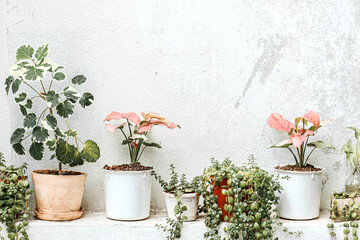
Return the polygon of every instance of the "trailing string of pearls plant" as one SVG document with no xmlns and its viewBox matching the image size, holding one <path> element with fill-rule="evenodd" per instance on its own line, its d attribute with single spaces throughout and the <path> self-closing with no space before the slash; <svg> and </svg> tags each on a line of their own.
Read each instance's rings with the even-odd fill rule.
<svg viewBox="0 0 360 240">
<path fill-rule="evenodd" d="M 280 192 L 281 188 L 277 178 L 261 168 L 256 164 L 253 155 L 248 159 L 248 163 L 240 167 L 235 166 L 228 157 L 221 164 L 218 160 L 212 159 L 212 165 L 207 168 L 202 176 L 202 182 L 197 191 L 204 199 L 204 203 L 200 210 L 206 214 L 205 223 L 209 230 L 204 235 L 205 239 L 215 240 L 220 239 L 219 231 L 221 220 L 228 223 L 224 229 L 226 236 L 223 240 L 238 239 L 273 239 L 277 224 L 280 228 L 283 225 L 277 219 L 276 208 L 279 198 L 275 193 Z M 282 231 L 298 236 L 302 232 L 289 232 L 285 227 Z"/>
</svg>

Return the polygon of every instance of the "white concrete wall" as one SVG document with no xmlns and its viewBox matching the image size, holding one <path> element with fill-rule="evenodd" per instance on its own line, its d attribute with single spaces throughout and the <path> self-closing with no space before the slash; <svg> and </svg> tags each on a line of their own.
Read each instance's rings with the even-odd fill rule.
<svg viewBox="0 0 360 240">
<path fill-rule="evenodd" d="M 9 65 L 14 62 L 16 48 L 25 43 L 38 46 L 46 42 L 50 43 L 50 56 L 54 62 L 64 65 L 67 76 L 83 73 L 88 77 L 88 82 L 82 89 L 94 93 L 95 103 L 86 111 L 80 109 L 71 119 L 72 124 L 79 130 L 83 138 L 91 138 L 98 142 L 101 148 L 101 158 L 96 164 L 88 164 L 77 169 L 89 173 L 83 206 L 88 209 L 103 209 L 103 174 L 101 169 L 106 164 L 121 164 L 127 162 L 127 149 L 120 145 L 121 135 L 108 133 L 104 129 L 103 119 L 111 111 L 155 111 L 182 125 L 181 131 L 158 128 L 151 134 L 151 138 L 162 143 L 164 149 L 147 151 L 143 158 L 143 164 L 154 166 L 163 175 L 171 162 L 191 177 L 201 173 L 211 157 L 219 158 L 230 157 L 238 164 L 244 163 L 249 154 L 254 154 L 261 166 L 269 170 L 277 164 L 284 164 L 292 161 L 292 157 L 286 150 L 272 150 L 267 147 L 282 140 L 284 136 L 269 128 L 266 121 L 271 112 L 278 112 L 291 119 L 311 109 L 319 112 L 322 118 L 336 118 L 334 123 L 322 129 L 315 138 L 331 142 L 337 147 L 337 151 L 317 151 L 310 162 L 326 167 L 325 183 L 322 199 L 322 206 L 327 208 L 328 196 L 333 190 L 342 190 L 348 168 L 343 157 L 339 155 L 339 149 L 352 133 L 344 128 L 352 124 L 360 127 L 359 116 L 360 106 L 359 87 L 359 45 L 360 3 L 356 0 L 297 1 L 291 0 L 240 0 L 220 1 L 190 0 L 166 1 L 157 0 L 135 1 L 107 0 L 49 1 L 41 0 L 27 1 L 3 0 L 0 4 L 0 78 L 5 79 Z M 18 164 L 28 160 L 29 170 L 56 167 L 56 161 L 33 161 L 29 156 L 19 157 L 12 152 L 9 143 L 10 133 L 23 121 L 11 97 L 6 97 L 2 86 L 0 90 L 1 112 L 0 117 L 1 147 L 10 161 Z M 163 204 L 161 189 L 156 184 L 153 191 L 153 207 L 158 208 Z"/>
</svg>

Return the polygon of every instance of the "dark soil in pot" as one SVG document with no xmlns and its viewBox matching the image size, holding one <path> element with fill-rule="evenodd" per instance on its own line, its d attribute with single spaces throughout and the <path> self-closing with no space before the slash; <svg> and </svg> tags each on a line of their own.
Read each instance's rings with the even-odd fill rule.
<svg viewBox="0 0 360 240">
<path fill-rule="evenodd" d="M 114 165 L 111 167 L 107 165 L 104 166 L 104 169 L 108 170 L 121 171 L 139 171 L 150 170 L 154 168 L 152 167 L 144 166 L 139 163 L 136 163 L 132 164 L 128 164 L 118 165 Z"/>
<path fill-rule="evenodd" d="M 61 174 L 59 174 L 59 170 L 51 169 L 41 169 L 43 170 L 38 170 L 32 171 L 38 174 L 52 175 L 81 175 L 85 173 L 75 171 L 67 170 L 63 170 L 62 169 Z"/>
<path fill-rule="evenodd" d="M 305 167 L 301 167 L 294 165 L 278 166 L 275 167 L 276 169 L 288 171 L 301 171 L 306 172 L 317 171 L 321 171 L 321 168 L 314 167 L 313 165 L 307 164 L 307 166 Z"/>
</svg>

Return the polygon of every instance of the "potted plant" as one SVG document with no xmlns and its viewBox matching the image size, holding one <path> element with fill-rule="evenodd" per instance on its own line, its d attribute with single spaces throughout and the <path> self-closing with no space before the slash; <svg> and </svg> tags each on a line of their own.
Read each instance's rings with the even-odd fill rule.
<svg viewBox="0 0 360 240">
<path fill-rule="evenodd" d="M 214 159 L 211 160 L 212 164 L 204 170 L 204 174 L 201 177 L 201 183 L 197 191 L 204 200 L 200 210 L 206 214 L 205 223 L 209 230 L 204 234 L 204 238 L 217 240 L 224 239 L 273 239 L 277 223 L 280 227 L 282 224 L 277 221 L 276 208 L 279 198 L 277 195 L 281 188 L 278 178 L 268 173 L 257 165 L 253 156 L 251 156 L 246 164 L 239 167 L 234 164 L 228 158 L 221 162 Z M 227 223 L 224 228 L 225 237 L 221 238 L 219 232 L 220 224 L 222 219 Z M 297 235 L 301 233 L 300 232 L 290 233 Z M 220 202 L 222 198 L 225 202 Z"/>
<path fill-rule="evenodd" d="M 329 209 L 330 213 L 330 223 L 326 225 L 329 229 L 330 240 L 336 236 L 335 229 L 335 222 L 344 222 L 337 225 L 343 226 L 344 239 L 358 239 L 357 232 L 358 234 L 358 222 L 360 219 L 360 196 L 359 192 L 355 191 L 350 193 L 342 192 L 336 193 L 338 192 L 333 192 L 329 199 L 331 200 Z M 350 231 L 350 227 L 353 229 Z"/>
<path fill-rule="evenodd" d="M 129 152 L 130 164 L 114 165 L 112 167 L 105 165 L 105 196 L 106 216 L 111 219 L 120 220 L 138 220 L 147 218 L 150 214 L 151 186 L 151 173 L 153 168 L 141 165 L 140 160 L 142 154 L 147 147 L 151 147 L 162 148 L 159 144 L 152 142 L 148 142 L 147 135 L 152 128 L 157 125 L 164 126 L 173 129 L 180 126 L 155 113 L 141 113 L 144 119 L 140 121 L 140 117 L 134 112 L 126 113 L 121 113 L 112 111 L 106 118 L 105 121 L 118 120 L 124 121 L 118 125 L 106 124 L 105 126 L 106 130 L 112 132 L 118 129 L 121 131 L 125 139 L 122 141 L 122 145 L 127 145 Z"/>
<path fill-rule="evenodd" d="M 188 182 L 184 173 L 181 177 L 175 172 L 175 168 L 172 163 L 170 166 L 170 181 L 166 182 L 163 178 L 154 171 L 152 171 L 152 174 L 159 183 L 164 190 L 163 194 L 164 196 L 168 214 L 167 222 L 168 226 L 156 225 L 159 229 L 169 232 L 168 239 L 173 239 L 181 237 L 181 227 L 183 222 L 196 220 L 197 216 L 199 201 L 199 196 L 196 192 L 199 184 L 199 177 L 195 177 L 191 182 Z"/>
<path fill-rule="evenodd" d="M 22 125 L 17 128 L 12 135 L 10 141 L 16 153 L 20 155 L 25 155 L 25 143 L 30 145 L 28 151 L 31 157 L 36 160 L 43 160 L 45 147 L 52 153 L 50 159 L 58 158 L 58 169 L 44 169 L 32 171 L 36 203 L 35 215 L 39 218 L 45 220 L 70 220 L 78 218 L 82 215 L 83 210 L 81 206 L 86 179 L 86 173 L 76 171 L 64 170 L 62 164 L 72 167 L 84 164 L 84 162 L 95 162 L 100 156 L 100 150 L 97 144 L 91 140 L 81 141 L 76 130 L 71 128 L 68 120 L 74 112 L 75 103 L 79 103 L 84 108 L 92 104 L 94 97 L 89 91 L 81 95 L 75 88 L 86 82 L 86 76 L 78 75 L 71 79 L 71 84 L 58 91 L 54 89 L 54 84 L 63 81 L 63 86 L 66 76 L 62 71 L 63 67 L 55 64 L 48 58 L 48 44 L 44 44 L 35 51 L 33 47 L 26 45 L 21 46 L 16 53 L 16 63 L 9 68 L 12 75 L 5 80 L 5 89 L 7 94 L 11 91 L 15 95 L 15 101 L 19 106 L 20 111 L 24 118 Z M 66 126 L 66 131 L 61 130 L 62 125 Z M 29 92 L 19 90 L 26 87 Z"/>
<path fill-rule="evenodd" d="M 320 203 L 321 197 L 322 175 L 324 168 L 320 167 L 316 167 L 308 163 L 309 158 L 315 149 L 335 149 L 332 145 L 320 141 L 308 142 L 309 138 L 314 135 L 322 127 L 332 120 L 321 121 L 317 113 L 313 111 L 307 111 L 303 117 L 299 117 L 295 119 L 295 123 L 291 123 L 280 115 L 275 113 L 271 114 L 268 123 L 270 127 L 288 134 L 288 139 L 270 147 L 273 148 L 285 148 L 289 150 L 294 158 L 295 164 L 275 167 L 275 170 L 280 177 L 280 182 L 283 188 L 278 206 L 279 212 L 279 216 L 284 218 L 298 220 L 315 218 L 319 216 Z M 306 152 L 310 147 L 312 149 L 308 155 Z M 292 150 L 291 145 L 293 146 L 295 151 Z"/>
<path fill-rule="evenodd" d="M 12 166 L 6 166 L 4 156 L 0 151 L 0 222 L 6 226 L 7 235 L 10 240 L 17 239 L 23 239 L 28 240 L 29 238 L 25 229 L 28 224 L 28 218 L 29 216 L 28 211 L 31 211 L 31 208 L 27 204 L 30 197 L 33 191 L 30 186 L 27 180 L 27 176 L 24 175 L 26 168 L 26 163 L 19 167 Z M 1 235 L 0 233 L 0 238 L 4 239 Z M 1 226 L 0 229 L 1 232 Z"/>
<path fill-rule="evenodd" d="M 342 150 L 341 148 L 341 153 L 346 155 L 346 159 L 352 168 L 351 174 L 349 176 L 346 180 L 345 185 L 345 191 L 346 193 L 350 193 L 355 191 L 359 191 L 360 193 L 360 166 L 359 168 L 360 162 L 359 163 L 360 153 L 360 131 L 358 128 L 354 127 L 348 127 L 348 129 L 350 129 L 354 130 L 355 140 L 356 138 L 355 146 L 355 148 L 350 138 L 347 143 L 343 145 Z"/>
</svg>

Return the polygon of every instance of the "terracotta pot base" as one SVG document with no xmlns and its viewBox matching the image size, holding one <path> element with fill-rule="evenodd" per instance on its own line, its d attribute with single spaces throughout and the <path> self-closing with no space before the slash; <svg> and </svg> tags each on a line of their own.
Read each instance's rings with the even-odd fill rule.
<svg viewBox="0 0 360 240">
<path fill-rule="evenodd" d="M 81 208 L 80 211 L 63 213 L 58 213 L 42 212 L 38 212 L 35 208 L 34 211 L 36 217 L 42 220 L 53 221 L 66 221 L 73 220 L 77 219 L 81 217 L 85 209 Z"/>
</svg>

